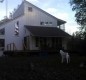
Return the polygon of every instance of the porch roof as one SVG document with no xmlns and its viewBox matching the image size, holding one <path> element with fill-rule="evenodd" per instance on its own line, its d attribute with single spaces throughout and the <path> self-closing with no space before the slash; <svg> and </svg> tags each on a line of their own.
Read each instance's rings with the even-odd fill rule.
<svg viewBox="0 0 86 80">
<path fill-rule="evenodd" d="M 32 36 L 45 37 L 70 37 L 70 35 L 62 30 L 56 27 L 48 27 L 34 26 L 26 26 L 28 25 L 24 26 L 29 30 L 32 35 Z"/>
</svg>

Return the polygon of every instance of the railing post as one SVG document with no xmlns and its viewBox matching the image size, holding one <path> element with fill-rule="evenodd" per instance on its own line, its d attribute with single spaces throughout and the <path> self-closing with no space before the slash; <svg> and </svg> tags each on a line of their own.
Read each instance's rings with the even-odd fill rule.
<svg viewBox="0 0 86 80">
<path fill-rule="evenodd" d="M 7 50 L 11 50 L 9 51 L 13 50 L 13 51 L 18 49 L 16 48 L 15 43 L 9 43 L 11 44 L 7 44 Z"/>
</svg>

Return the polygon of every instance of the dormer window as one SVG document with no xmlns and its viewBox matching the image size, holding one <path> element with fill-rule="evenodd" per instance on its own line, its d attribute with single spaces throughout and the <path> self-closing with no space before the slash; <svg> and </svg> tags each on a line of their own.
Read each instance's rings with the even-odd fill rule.
<svg viewBox="0 0 86 80">
<path fill-rule="evenodd" d="M 28 11 L 31 12 L 32 12 L 32 7 L 28 7 Z"/>
</svg>

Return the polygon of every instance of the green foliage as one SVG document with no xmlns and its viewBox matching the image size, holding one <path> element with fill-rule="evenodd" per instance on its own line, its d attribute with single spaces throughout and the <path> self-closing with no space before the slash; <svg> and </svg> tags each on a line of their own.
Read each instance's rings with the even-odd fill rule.
<svg viewBox="0 0 86 80">
<path fill-rule="evenodd" d="M 68 44 L 69 48 L 69 50 L 73 52 L 74 53 L 80 53 L 82 48 L 82 40 L 78 37 L 73 36 L 70 40 Z"/>
<path fill-rule="evenodd" d="M 86 34 L 81 33 L 83 32 L 78 31 L 74 33 L 72 37 L 68 43 L 69 50 L 76 53 L 84 55 L 86 55 Z"/>
<path fill-rule="evenodd" d="M 76 38 L 81 39 L 83 39 L 83 43 L 86 43 L 86 0 L 70 0 L 70 3 L 72 7 L 73 12 L 74 11 L 76 11 L 75 15 L 76 19 L 76 21 L 81 27 L 80 26 L 79 31 L 74 34 Z M 82 45 L 85 46 L 85 44 Z M 79 44 L 79 43 L 78 42 L 78 44 Z M 82 44 L 82 43 L 81 42 L 81 44 Z"/>
<path fill-rule="evenodd" d="M 76 20 L 79 25 L 86 25 L 86 0 L 70 0 L 70 3 L 72 7 L 73 12 L 74 11 L 76 11 L 75 18 L 76 16 Z"/>
</svg>

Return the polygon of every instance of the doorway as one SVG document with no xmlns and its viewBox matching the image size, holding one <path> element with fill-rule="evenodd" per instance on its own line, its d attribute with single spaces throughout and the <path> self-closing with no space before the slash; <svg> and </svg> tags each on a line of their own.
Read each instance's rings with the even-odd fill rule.
<svg viewBox="0 0 86 80">
<path fill-rule="evenodd" d="M 30 50 L 30 43 L 29 45 L 30 41 L 29 43 L 30 39 L 29 41 L 29 36 L 25 36 L 27 37 L 24 37 L 24 43 L 23 44 L 24 50 Z"/>
</svg>

